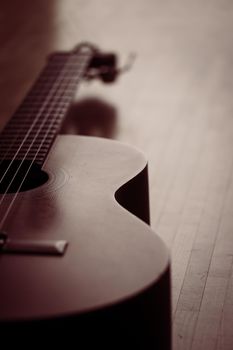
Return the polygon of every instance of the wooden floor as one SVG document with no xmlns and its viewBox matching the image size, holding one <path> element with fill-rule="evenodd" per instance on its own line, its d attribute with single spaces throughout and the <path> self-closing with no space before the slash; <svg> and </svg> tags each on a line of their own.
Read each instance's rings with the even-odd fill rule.
<svg viewBox="0 0 233 350">
<path fill-rule="evenodd" d="M 119 53 L 120 64 L 124 64 L 131 52 L 136 54 L 136 60 L 131 70 L 111 86 L 104 86 L 100 83 L 84 84 L 77 96 L 75 111 L 84 111 L 83 115 L 77 115 L 80 130 L 86 126 L 86 133 L 113 137 L 142 149 L 149 159 L 151 215 L 153 229 L 164 239 L 171 251 L 172 268 L 173 326 L 174 350 L 233 350 L 233 198 L 233 53 L 232 42 L 233 20 L 233 3 L 228 0 L 194 1 L 176 0 L 172 1 L 150 0 L 84 0 L 43 0 L 12 2 L 2 0 L 0 7 L 0 42 L 1 46 L 0 61 L 0 104 L 1 126 L 3 126 L 39 72 L 48 53 L 56 49 L 69 49 L 84 39 L 95 43 L 105 50 L 112 50 Z M 79 101 L 84 99 L 85 105 L 95 106 L 92 123 L 86 125 L 85 108 L 81 109 Z M 112 127 L 111 133 L 106 132 L 109 121 L 101 115 L 108 110 Z"/>
</svg>

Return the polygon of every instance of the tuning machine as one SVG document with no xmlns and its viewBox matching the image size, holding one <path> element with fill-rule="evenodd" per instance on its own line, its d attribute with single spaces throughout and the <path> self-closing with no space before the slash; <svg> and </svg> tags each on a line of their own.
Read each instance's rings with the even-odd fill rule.
<svg viewBox="0 0 233 350">
<path fill-rule="evenodd" d="M 111 83 L 115 82 L 118 76 L 123 73 L 127 71 L 131 68 L 136 56 L 135 54 L 130 54 L 130 55 L 127 62 L 123 67 L 119 68 L 118 67 L 118 58 L 116 54 L 114 53 L 103 53 L 99 51 L 96 51 L 93 55 L 89 65 L 85 76 L 87 80 L 98 79 L 99 79 L 105 83 Z"/>
</svg>

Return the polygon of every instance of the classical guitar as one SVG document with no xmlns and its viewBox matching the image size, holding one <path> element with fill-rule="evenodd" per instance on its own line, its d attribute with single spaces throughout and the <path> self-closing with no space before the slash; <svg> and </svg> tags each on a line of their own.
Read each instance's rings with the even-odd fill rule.
<svg viewBox="0 0 233 350">
<path fill-rule="evenodd" d="M 51 55 L 44 69 L 26 97 L 2 132 L 0 140 L 0 328 L 1 340 L 6 339 L 8 344 L 33 348 L 32 339 L 42 347 L 50 341 L 53 346 L 58 346 L 61 342 L 78 349 L 170 349 L 171 342 L 169 257 L 165 245 L 149 226 L 147 163 L 139 151 L 115 141 L 81 136 L 58 135 L 67 110 L 79 82 L 86 77 L 93 77 L 98 71 L 104 81 L 113 80 L 115 71 L 108 71 L 108 64 L 114 56 L 102 55 L 90 45 L 82 44 L 70 52 L 59 52 Z"/>
</svg>

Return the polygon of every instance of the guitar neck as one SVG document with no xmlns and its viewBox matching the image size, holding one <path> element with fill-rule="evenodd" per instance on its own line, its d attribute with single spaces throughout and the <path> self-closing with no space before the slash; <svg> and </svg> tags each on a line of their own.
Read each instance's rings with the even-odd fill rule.
<svg viewBox="0 0 233 350">
<path fill-rule="evenodd" d="M 84 75 L 92 57 L 92 51 L 86 47 L 81 47 L 76 50 L 66 53 L 56 53 L 50 56 L 47 64 L 41 73 L 39 77 L 22 103 L 18 108 L 0 135 L 0 159 L 6 159 L 29 160 L 35 162 L 40 165 L 42 165 L 53 142 L 60 129 L 68 108 L 73 98 L 79 83 Z"/>
</svg>

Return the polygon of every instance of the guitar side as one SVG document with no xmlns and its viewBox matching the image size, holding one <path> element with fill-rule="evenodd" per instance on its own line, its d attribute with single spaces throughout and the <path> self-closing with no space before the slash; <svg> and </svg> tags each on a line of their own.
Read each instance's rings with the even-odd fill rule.
<svg viewBox="0 0 233 350">
<path fill-rule="evenodd" d="M 171 328 L 170 311 L 170 264 L 167 250 L 160 238 L 154 233 L 145 222 L 149 223 L 147 176 L 147 164 L 142 154 L 120 143 L 103 139 L 71 136 L 59 136 L 54 144 L 42 169 L 49 174 L 49 181 L 38 188 L 20 193 L 4 228 L 12 239 L 19 239 L 23 238 L 41 240 L 65 239 L 68 243 L 68 248 L 63 257 L 8 254 L 1 254 L 0 263 L 1 287 L 0 312 L 1 332 L 17 336 L 17 342 L 26 343 L 28 331 L 43 342 L 47 337 L 58 345 L 62 339 L 67 342 L 77 338 L 79 344 L 84 344 L 87 348 L 93 346 L 104 349 L 126 348 L 149 349 L 170 349 L 171 344 L 170 332 Z M 9 201 L 12 195 L 7 194 Z"/>
</svg>

